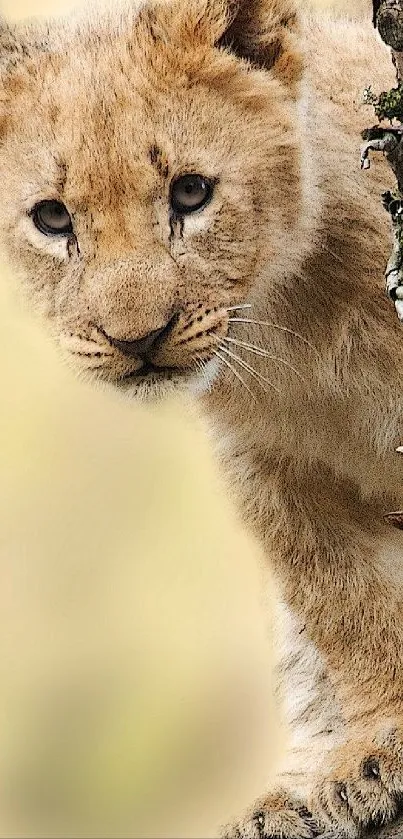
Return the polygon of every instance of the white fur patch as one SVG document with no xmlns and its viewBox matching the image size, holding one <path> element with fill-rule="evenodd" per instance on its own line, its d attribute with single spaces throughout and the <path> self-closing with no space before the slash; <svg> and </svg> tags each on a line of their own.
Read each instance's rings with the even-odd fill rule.
<svg viewBox="0 0 403 839">
<path fill-rule="evenodd" d="M 277 611 L 278 639 L 278 666 L 283 713 L 289 729 L 290 738 L 289 747 L 278 780 L 295 794 L 305 797 L 309 795 L 311 783 L 320 765 L 331 748 L 344 740 L 344 727 L 341 713 L 328 676 L 325 662 L 315 645 L 305 634 L 305 626 L 296 617 L 285 603 L 280 602 Z"/>
<path fill-rule="evenodd" d="M 195 396 L 200 396 L 205 393 L 210 391 L 213 384 L 221 370 L 221 365 L 218 359 L 213 358 L 202 367 L 198 373 L 193 376 L 188 380 L 187 387 L 191 394 Z"/>
<path fill-rule="evenodd" d="M 32 219 L 27 215 L 22 218 L 19 223 L 19 232 L 29 243 L 39 251 L 48 254 L 62 262 L 68 261 L 68 257 L 67 238 L 63 236 L 46 236 L 37 229 Z"/>
</svg>

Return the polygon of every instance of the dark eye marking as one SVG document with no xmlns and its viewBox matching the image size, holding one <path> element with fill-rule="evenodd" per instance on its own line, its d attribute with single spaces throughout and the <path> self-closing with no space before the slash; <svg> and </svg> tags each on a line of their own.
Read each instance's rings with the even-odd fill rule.
<svg viewBox="0 0 403 839">
<path fill-rule="evenodd" d="M 156 169 L 161 177 L 165 179 L 169 176 L 169 167 L 167 157 L 161 149 L 157 145 L 153 145 L 150 149 L 150 159 L 152 164 Z"/>
<path fill-rule="evenodd" d="M 69 258 L 71 258 L 73 254 L 75 247 L 77 254 L 77 256 L 80 257 L 81 253 L 78 241 L 76 237 L 75 237 L 73 233 L 67 240 L 67 250 Z"/>
<path fill-rule="evenodd" d="M 63 203 L 56 200 L 45 200 L 37 203 L 30 212 L 30 214 L 35 225 L 40 232 L 49 237 L 67 237 L 71 238 L 73 235 L 73 226 L 71 217 L 67 209 Z"/>
<path fill-rule="evenodd" d="M 199 174 L 186 174 L 176 178 L 171 184 L 170 197 L 171 210 L 179 217 L 193 213 L 202 210 L 211 201 L 214 192 L 215 182 L 211 179 Z"/>
<path fill-rule="evenodd" d="M 178 234 L 181 239 L 183 239 L 184 229 L 184 220 L 183 216 L 179 216 L 171 211 L 169 221 L 170 226 L 170 230 L 169 241 L 172 242 L 175 237 L 175 234 Z"/>
</svg>

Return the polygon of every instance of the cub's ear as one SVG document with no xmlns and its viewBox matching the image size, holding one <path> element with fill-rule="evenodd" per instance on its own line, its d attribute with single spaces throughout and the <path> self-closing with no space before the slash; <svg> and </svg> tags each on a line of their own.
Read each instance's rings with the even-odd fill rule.
<svg viewBox="0 0 403 839">
<path fill-rule="evenodd" d="M 225 27 L 217 41 L 217 46 L 226 48 L 240 58 L 248 60 L 252 65 L 260 69 L 271 70 L 288 85 L 295 86 L 302 76 L 302 59 L 300 49 L 299 30 L 297 8 L 297 0 L 223 0 L 219 0 L 219 6 L 224 7 Z M 213 8 L 215 0 L 211 0 Z"/>
<path fill-rule="evenodd" d="M 45 51 L 47 48 L 49 31 L 47 24 L 34 22 L 30 23 L 13 24 L 6 21 L 4 17 L 0 14 L 0 76 L 4 76 L 8 71 L 16 67 L 23 61 L 32 57 L 40 51 Z"/>
<path fill-rule="evenodd" d="M 3 74 L 10 64 L 14 66 L 18 63 L 19 59 L 23 57 L 23 47 L 18 38 L 16 32 L 16 27 L 7 23 L 3 16 L 0 16 L 0 73 Z"/>
</svg>

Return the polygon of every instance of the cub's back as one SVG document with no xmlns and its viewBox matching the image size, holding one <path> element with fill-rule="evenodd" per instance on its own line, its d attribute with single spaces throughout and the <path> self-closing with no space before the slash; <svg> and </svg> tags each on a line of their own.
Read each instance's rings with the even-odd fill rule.
<svg viewBox="0 0 403 839">
<path fill-rule="evenodd" d="M 333 15 L 323 12 L 310 13 L 302 16 L 302 31 L 308 69 L 311 82 L 323 100 L 323 106 L 327 107 L 329 118 L 334 118 L 340 125 L 348 127 L 355 132 L 375 122 L 373 109 L 363 105 L 363 92 L 370 84 L 375 92 L 388 89 L 396 84 L 396 78 L 389 51 L 383 43 L 372 25 L 370 9 L 368 15 L 359 20 Z"/>
</svg>

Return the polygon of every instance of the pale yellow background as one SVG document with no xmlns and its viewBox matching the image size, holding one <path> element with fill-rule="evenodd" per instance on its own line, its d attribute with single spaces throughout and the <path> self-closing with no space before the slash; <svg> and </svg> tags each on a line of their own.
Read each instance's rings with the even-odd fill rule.
<svg viewBox="0 0 403 839">
<path fill-rule="evenodd" d="M 141 407 L 77 382 L 37 323 L 14 301 L 15 282 L 3 265 L 0 286 L 0 370 L 2 399 L 0 426 L 0 836 L 120 836 L 205 837 L 215 835 L 215 826 L 264 789 L 274 757 L 283 742 L 271 697 L 269 597 L 263 595 L 259 552 L 236 522 L 218 482 L 202 427 L 180 404 L 169 403 L 158 408 Z M 1 10 L 10 17 L 64 11 L 69 7 L 46 0 L 3 0 Z"/>
</svg>

